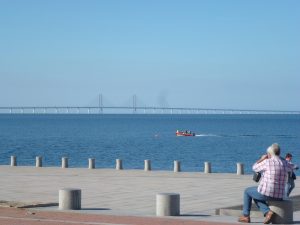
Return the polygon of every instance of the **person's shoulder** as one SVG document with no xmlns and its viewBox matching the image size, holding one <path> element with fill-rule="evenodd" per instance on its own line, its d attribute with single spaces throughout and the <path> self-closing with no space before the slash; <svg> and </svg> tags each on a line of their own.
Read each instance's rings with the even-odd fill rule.
<svg viewBox="0 0 300 225">
<path fill-rule="evenodd" d="M 290 167 L 291 165 L 288 161 L 281 157 L 276 157 L 278 158 L 274 160 L 278 160 L 281 161 L 283 165 Z M 274 158 L 275 158 L 275 157 L 274 156 Z"/>
<path fill-rule="evenodd" d="M 291 164 L 291 162 L 285 159 L 280 157 L 281 161 L 286 164 L 289 165 Z"/>
</svg>

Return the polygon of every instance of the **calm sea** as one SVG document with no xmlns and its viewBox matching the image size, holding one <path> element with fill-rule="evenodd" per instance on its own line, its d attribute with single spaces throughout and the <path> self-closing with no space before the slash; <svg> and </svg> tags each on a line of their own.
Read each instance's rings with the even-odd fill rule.
<svg viewBox="0 0 300 225">
<path fill-rule="evenodd" d="M 0 119 L 0 164 L 5 165 L 9 164 L 11 155 L 17 155 L 18 165 L 34 165 L 36 156 L 43 156 L 43 166 L 61 166 L 61 157 L 69 157 L 69 167 L 87 167 L 89 157 L 96 158 L 96 168 L 114 168 L 116 158 L 123 159 L 124 169 L 142 169 L 145 159 L 151 159 L 153 170 L 173 170 L 173 160 L 181 160 L 182 171 L 203 171 L 205 161 L 211 162 L 213 172 L 236 172 L 236 163 L 241 162 L 245 164 L 245 172 L 250 173 L 252 164 L 264 153 L 269 145 L 276 142 L 281 145 L 283 154 L 290 152 L 294 155 L 294 162 L 300 164 L 300 115 L 136 115 L 132 114 L 128 115 L 57 115 L 1 114 Z M 190 130 L 196 133 L 196 137 L 176 137 L 174 132 L 178 130 Z"/>
</svg>

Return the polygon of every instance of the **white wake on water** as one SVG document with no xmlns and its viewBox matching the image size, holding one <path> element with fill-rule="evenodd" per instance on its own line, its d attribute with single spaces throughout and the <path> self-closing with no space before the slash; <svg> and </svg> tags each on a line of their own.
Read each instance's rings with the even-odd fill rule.
<svg viewBox="0 0 300 225">
<path fill-rule="evenodd" d="M 200 137 L 219 137 L 219 135 L 211 134 L 195 134 L 195 136 Z"/>
</svg>

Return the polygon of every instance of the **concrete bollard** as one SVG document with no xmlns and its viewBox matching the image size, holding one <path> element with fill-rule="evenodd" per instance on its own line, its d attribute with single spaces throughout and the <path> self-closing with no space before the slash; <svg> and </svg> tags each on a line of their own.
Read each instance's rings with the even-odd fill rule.
<svg viewBox="0 0 300 225">
<path fill-rule="evenodd" d="M 116 170 L 122 170 L 123 169 L 122 160 L 120 159 L 116 159 Z"/>
<path fill-rule="evenodd" d="M 66 157 L 62 157 L 62 168 L 68 168 L 68 158 Z"/>
<path fill-rule="evenodd" d="M 281 201 L 268 201 L 269 206 L 271 210 L 275 213 L 274 218 L 272 218 L 272 224 L 292 224 L 293 222 L 293 201 L 291 200 L 285 200 Z"/>
<path fill-rule="evenodd" d="M 16 156 L 11 156 L 11 161 L 10 165 L 13 166 L 17 166 L 17 161 Z"/>
<path fill-rule="evenodd" d="M 174 172 L 180 172 L 181 170 L 180 161 L 175 160 L 174 163 Z"/>
<path fill-rule="evenodd" d="M 37 156 L 36 159 L 36 167 L 42 167 L 42 157 L 41 156 Z"/>
<path fill-rule="evenodd" d="M 88 161 L 89 162 L 88 167 L 90 169 L 95 169 L 95 158 L 89 158 Z"/>
<path fill-rule="evenodd" d="M 151 160 L 144 160 L 144 170 L 147 171 L 151 171 Z"/>
<path fill-rule="evenodd" d="M 81 209 L 81 189 L 64 188 L 59 190 L 59 209 L 62 210 L 77 210 Z"/>
<path fill-rule="evenodd" d="M 209 162 L 205 162 L 204 165 L 204 173 L 211 173 L 211 163 Z"/>
<path fill-rule="evenodd" d="M 237 163 L 237 175 L 243 175 L 244 173 L 244 164 L 242 163 Z"/>
<path fill-rule="evenodd" d="M 180 214 L 180 195 L 176 193 L 160 193 L 156 195 L 156 216 L 179 216 Z"/>
</svg>

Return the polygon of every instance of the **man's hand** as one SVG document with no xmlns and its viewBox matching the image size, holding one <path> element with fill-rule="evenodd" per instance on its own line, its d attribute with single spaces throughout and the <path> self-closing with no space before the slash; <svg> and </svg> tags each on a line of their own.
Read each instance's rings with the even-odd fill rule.
<svg viewBox="0 0 300 225">
<path fill-rule="evenodd" d="M 260 159 L 261 160 L 263 161 L 264 160 L 268 158 L 268 155 L 266 154 L 264 155 L 262 155 Z"/>
<path fill-rule="evenodd" d="M 260 156 L 262 157 L 255 163 L 259 163 L 265 160 L 266 159 L 268 159 L 268 155 L 266 154 L 264 155 Z"/>
</svg>

